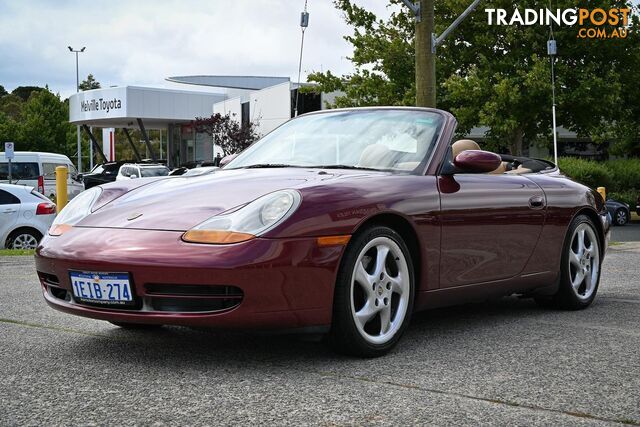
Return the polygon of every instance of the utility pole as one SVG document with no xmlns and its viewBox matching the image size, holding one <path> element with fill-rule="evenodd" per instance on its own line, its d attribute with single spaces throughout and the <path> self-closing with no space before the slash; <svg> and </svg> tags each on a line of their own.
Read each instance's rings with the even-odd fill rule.
<svg viewBox="0 0 640 427">
<path fill-rule="evenodd" d="M 416 89 L 416 106 L 436 108 L 436 66 L 435 62 L 436 54 L 436 47 L 441 44 L 448 35 L 473 11 L 481 0 L 475 0 L 438 38 L 435 33 L 434 12 L 434 0 L 424 0 L 414 3 L 410 0 L 401 0 L 414 13 L 416 22 L 415 29 L 415 67 Z"/>
<path fill-rule="evenodd" d="M 436 75 L 435 52 L 432 36 L 434 32 L 434 0 L 422 0 L 419 4 L 421 19 L 416 19 L 415 32 L 415 72 L 416 94 L 416 106 L 436 108 Z"/>
</svg>

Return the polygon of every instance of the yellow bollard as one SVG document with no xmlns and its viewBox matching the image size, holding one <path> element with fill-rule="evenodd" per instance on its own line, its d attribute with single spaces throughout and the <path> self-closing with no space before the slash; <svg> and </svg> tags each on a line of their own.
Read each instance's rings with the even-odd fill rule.
<svg viewBox="0 0 640 427">
<path fill-rule="evenodd" d="M 66 206 L 68 197 L 67 188 L 67 184 L 68 170 L 66 166 L 57 166 L 55 170 L 56 178 L 56 199 L 57 211 L 59 212 Z"/>
<path fill-rule="evenodd" d="M 606 200 L 606 188 L 604 187 L 598 187 L 597 190 L 598 193 L 602 196 L 603 200 L 607 201 Z"/>
</svg>

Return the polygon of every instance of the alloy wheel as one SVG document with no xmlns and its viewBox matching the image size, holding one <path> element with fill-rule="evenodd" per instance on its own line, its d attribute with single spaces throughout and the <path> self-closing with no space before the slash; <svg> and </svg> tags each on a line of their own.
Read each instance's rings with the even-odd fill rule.
<svg viewBox="0 0 640 427">
<path fill-rule="evenodd" d="M 34 249 L 37 247 L 38 243 L 37 239 L 33 235 L 26 233 L 17 235 L 12 241 L 11 246 L 12 249 Z"/>
<path fill-rule="evenodd" d="M 621 209 L 616 212 L 616 224 L 621 225 L 622 225 L 626 224 L 627 220 L 627 216 L 626 212 L 622 209 Z"/>
<path fill-rule="evenodd" d="M 588 223 L 581 223 L 574 231 L 569 249 L 569 276 L 573 290 L 578 299 L 583 300 L 588 300 L 591 296 L 596 288 L 599 276 L 600 258 L 598 243 L 597 238 L 593 229 Z"/>
<path fill-rule="evenodd" d="M 357 330 L 365 340 L 373 344 L 384 344 L 393 338 L 401 327 L 407 314 L 410 297 L 410 276 L 407 261 L 401 249 L 395 241 L 387 237 L 381 236 L 370 240 L 359 253 L 351 278 L 351 311 Z"/>
</svg>

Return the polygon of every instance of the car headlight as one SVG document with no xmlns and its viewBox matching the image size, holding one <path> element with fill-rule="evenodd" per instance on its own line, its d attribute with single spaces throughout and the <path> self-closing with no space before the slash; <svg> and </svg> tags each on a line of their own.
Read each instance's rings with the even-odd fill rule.
<svg viewBox="0 0 640 427">
<path fill-rule="evenodd" d="M 301 197 L 297 191 L 291 190 L 280 190 L 261 197 L 230 213 L 214 216 L 186 232 L 182 237 L 184 241 L 195 243 L 224 244 L 243 242 L 254 238 L 272 229 L 293 214 L 300 205 Z"/>
<path fill-rule="evenodd" d="M 51 227 L 49 230 L 49 234 L 53 236 L 58 236 L 69 230 L 73 226 L 90 214 L 94 204 L 103 191 L 100 187 L 95 187 L 82 192 L 68 203 L 57 216 L 53 222 Z"/>
</svg>

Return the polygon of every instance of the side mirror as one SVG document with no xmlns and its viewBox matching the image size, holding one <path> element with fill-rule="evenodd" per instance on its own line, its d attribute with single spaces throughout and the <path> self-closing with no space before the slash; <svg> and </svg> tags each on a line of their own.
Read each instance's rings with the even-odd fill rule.
<svg viewBox="0 0 640 427">
<path fill-rule="evenodd" d="M 487 173 L 493 171 L 499 167 L 502 161 L 501 157 L 494 153 L 480 150 L 465 150 L 456 156 L 453 163 L 456 168 L 464 172 L 471 173 Z"/>
<path fill-rule="evenodd" d="M 81 182 L 83 181 L 83 174 L 79 173 L 81 174 L 77 174 L 75 178 L 76 181 Z"/>
<path fill-rule="evenodd" d="M 135 179 L 139 177 L 135 174 L 132 174 L 128 177 L 131 179 Z"/>
<path fill-rule="evenodd" d="M 219 167 L 222 168 L 225 166 L 235 158 L 239 154 L 232 154 L 224 157 L 220 160 Z"/>
</svg>

